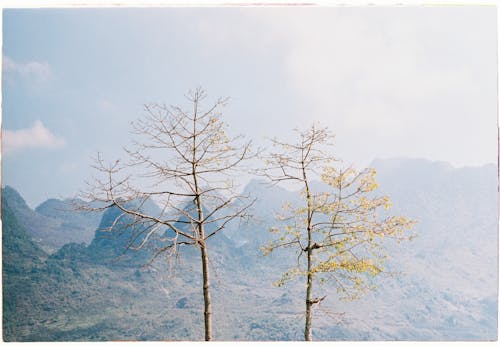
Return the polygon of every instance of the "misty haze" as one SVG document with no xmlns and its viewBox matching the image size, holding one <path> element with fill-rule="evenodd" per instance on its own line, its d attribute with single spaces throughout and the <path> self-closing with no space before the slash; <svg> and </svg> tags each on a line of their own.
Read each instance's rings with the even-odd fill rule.
<svg viewBox="0 0 500 346">
<path fill-rule="evenodd" d="M 260 7 L 217 7 L 13 9 L 3 10 L 2 95 L 2 231 L 3 341 L 212 341 L 489 341 L 498 339 L 497 17 L 494 6 L 400 7 Z"/>
</svg>

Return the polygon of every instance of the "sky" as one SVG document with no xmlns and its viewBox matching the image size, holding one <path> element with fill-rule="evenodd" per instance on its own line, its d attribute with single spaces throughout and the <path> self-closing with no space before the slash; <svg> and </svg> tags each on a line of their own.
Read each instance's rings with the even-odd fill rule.
<svg viewBox="0 0 500 346">
<path fill-rule="evenodd" d="M 185 93 L 201 85 L 208 93 L 209 101 L 222 97 L 231 97 L 224 115 L 231 134 L 243 134 L 260 146 L 265 146 L 267 137 L 292 138 L 292 128 L 306 129 L 312 122 L 328 127 L 335 135 L 334 155 L 359 167 L 368 166 L 374 158 L 413 157 L 448 162 L 457 167 L 497 163 L 497 47 L 496 8 L 492 6 L 372 7 L 192 7 L 105 9 L 3 9 L 2 96 L 2 186 L 10 185 L 19 191 L 32 208 L 47 199 L 73 196 L 95 174 L 89 164 L 98 151 L 109 161 L 123 156 L 123 147 L 130 143 L 130 122 L 144 115 L 143 104 L 154 102 L 186 106 Z"/>
</svg>

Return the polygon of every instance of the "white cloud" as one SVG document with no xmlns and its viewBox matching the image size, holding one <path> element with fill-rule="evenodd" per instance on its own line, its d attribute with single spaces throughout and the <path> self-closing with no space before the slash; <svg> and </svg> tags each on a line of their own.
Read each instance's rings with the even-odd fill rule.
<svg viewBox="0 0 500 346">
<path fill-rule="evenodd" d="M 31 128 L 16 130 L 4 130 L 2 134 L 2 152 L 5 154 L 9 154 L 16 151 L 32 148 L 41 148 L 54 149 L 62 147 L 65 145 L 65 140 L 52 134 L 43 124 L 41 121 L 37 120 Z"/>
<path fill-rule="evenodd" d="M 19 76 L 24 79 L 34 82 L 44 82 L 48 80 L 51 76 L 51 70 L 49 64 L 45 62 L 32 61 L 24 63 L 18 62 L 7 56 L 3 56 L 3 71 L 7 74 L 11 73 L 11 74 Z"/>
<path fill-rule="evenodd" d="M 449 161 L 458 165 L 495 162 L 497 157 L 496 114 L 496 27 L 495 12 L 484 8 L 438 9 L 398 9 L 309 8 L 298 11 L 288 9 L 278 14 L 270 11 L 267 22 L 259 17 L 260 30 L 265 30 L 269 37 L 279 37 L 283 52 L 284 84 L 297 95 L 295 99 L 305 115 L 290 115 L 286 123 L 301 126 L 306 118 L 310 121 L 320 120 L 337 134 L 337 149 L 342 157 L 355 158 L 366 164 L 377 156 L 419 156 Z M 230 31 L 236 38 L 239 33 Z"/>
</svg>

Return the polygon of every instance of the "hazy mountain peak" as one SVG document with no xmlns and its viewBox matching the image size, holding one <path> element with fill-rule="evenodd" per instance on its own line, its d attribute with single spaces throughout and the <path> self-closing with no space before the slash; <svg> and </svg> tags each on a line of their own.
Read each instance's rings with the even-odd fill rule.
<svg viewBox="0 0 500 346">
<path fill-rule="evenodd" d="M 11 206 L 17 208 L 22 207 L 20 208 L 29 209 L 29 207 L 19 192 L 11 186 L 8 185 L 2 188 L 2 200 L 4 201 L 8 201 Z"/>
<path fill-rule="evenodd" d="M 442 171 L 450 170 L 454 168 L 450 163 L 443 161 L 433 161 L 428 159 L 420 158 L 397 157 L 393 158 L 383 158 L 385 159 L 378 158 L 374 159 L 369 166 L 378 169 L 383 169 L 386 171 L 392 171 L 404 169 L 426 168 L 435 169 Z"/>
<path fill-rule="evenodd" d="M 50 215 L 45 214 L 50 210 L 56 209 L 65 210 L 69 209 L 69 204 L 64 201 L 58 199 L 52 198 L 51 198 L 47 200 L 38 205 L 35 209 L 36 212 L 43 214 L 47 216 L 52 216 Z"/>
<path fill-rule="evenodd" d="M 244 189 L 244 194 L 252 193 L 256 191 L 260 191 L 264 189 L 266 189 L 270 187 L 266 180 L 263 179 L 253 178 L 246 185 Z"/>
</svg>

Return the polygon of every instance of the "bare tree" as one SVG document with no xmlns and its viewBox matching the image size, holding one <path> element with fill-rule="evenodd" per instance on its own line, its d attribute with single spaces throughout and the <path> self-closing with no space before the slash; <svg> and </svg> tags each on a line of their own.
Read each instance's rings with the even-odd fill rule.
<svg viewBox="0 0 500 346">
<path fill-rule="evenodd" d="M 265 157 L 266 168 L 261 172 L 273 185 L 287 181 L 298 184 L 301 188 L 303 205 L 284 204 L 283 213 L 278 218 L 282 226 L 270 230 L 278 235 L 277 239 L 263 247 L 264 255 L 280 248 L 295 248 L 298 254 L 297 266 L 284 273 L 281 279 L 277 282 L 278 286 L 299 275 L 306 277 L 305 318 L 304 337 L 306 341 L 312 340 L 312 308 L 327 297 L 313 297 L 313 284 L 316 280 L 322 283 L 332 281 L 339 292 L 348 298 L 357 298 L 361 292 L 371 287 L 369 277 L 383 273 L 384 250 L 382 251 L 382 238 L 406 239 L 404 232 L 412 227 L 414 221 L 401 216 L 388 216 L 386 212 L 381 211 L 390 207 L 388 196 L 374 196 L 374 191 L 377 187 L 374 169 L 366 169 L 358 172 L 351 168 L 341 169 L 333 167 L 340 162 L 328 153 L 333 137 L 325 128 L 318 128 L 314 126 L 303 132 L 298 131 L 298 142 L 288 143 L 277 140 L 272 140 L 274 150 Z M 313 186 L 312 181 L 321 178 L 323 185 L 319 188 Z"/>
<path fill-rule="evenodd" d="M 125 149 L 128 160 L 124 164 L 120 160 L 108 165 L 99 155 L 94 166 L 100 174 L 83 193 L 82 197 L 89 201 L 104 204 L 100 209 L 118 208 L 121 213 L 117 219 L 127 216 L 130 221 L 119 227 L 127 227 L 135 231 L 128 247 L 137 251 L 152 244 L 152 261 L 161 255 L 171 256 L 178 253 L 179 246 L 193 246 L 199 249 L 203 276 L 202 280 L 203 286 L 205 340 L 212 340 L 211 306 L 209 256 L 209 240 L 225 228 L 227 224 L 236 219 L 244 218 L 253 202 L 235 192 L 233 177 L 244 161 L 252 157 L 250 150 L 250 142 L 243 142 L 241 137 L 228 137 L 225 132 L 227 126 L 221 119 L 221 110 L 228 99 L 220 99 L 209 107 L 204 107 L 205 91 L 199 88 L 186 95 L 193 109 L 185 110 L 180 107 L 154 104 L 145 106 L 145 116 L 131 126 L 136 137 L 131 148 Z M 157 215 L 149 213 L 142 207 L 150 200 L 154 200 L 161 210 Z M 116 228 L 116 221 L 109 230 Z"/>
</svg>

